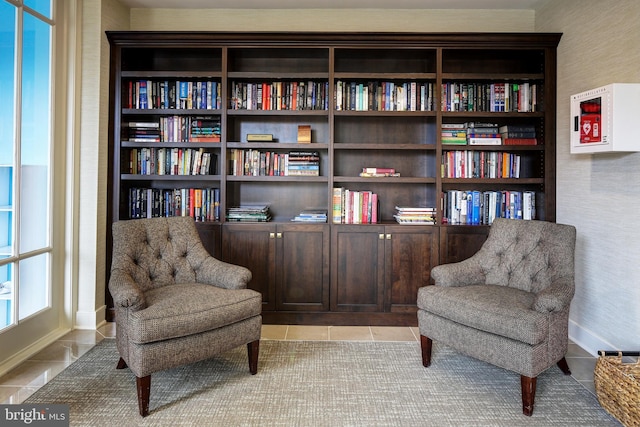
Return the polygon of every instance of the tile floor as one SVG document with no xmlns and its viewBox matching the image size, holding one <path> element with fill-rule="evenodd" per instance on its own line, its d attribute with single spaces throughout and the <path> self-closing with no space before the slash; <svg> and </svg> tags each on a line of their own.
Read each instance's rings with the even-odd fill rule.
<svg viewBox="0 0 640 427">
<path fill-rule="evenodd" d="M 16 404 L 21 403 L 42 386 L 79 358 L 96 344 L 106 338 L 113 338 L 115 334 L 114 324 L 110 323 L 96 331 L 78 330 L 69 333 L 0 378 L 0 404 Z M 342 340 L 365 341 L 419 341 L 418 327 L 334 326 L 270 325 L 263 325 L 262 339 L 279 340 Z M 573 375 L 583 386 L 595 394 L 593 382 L 593 373 L 596 359 L 576 344 L 570 343 L 567 360 Z"/>
</svg>

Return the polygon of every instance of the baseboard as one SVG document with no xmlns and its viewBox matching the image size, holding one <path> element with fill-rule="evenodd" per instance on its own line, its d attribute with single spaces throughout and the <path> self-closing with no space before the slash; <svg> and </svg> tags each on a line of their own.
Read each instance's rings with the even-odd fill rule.
<svg viewBox="0 0 640 427">
<path fill-rule="evenodd" d="M 0 363 L 0 376 L 2 376 L 20 364 L 48 346 L 68 333 L 70 329 L 61 329 L 63 328 L 55 330 L 8 358 L 4 360 Z"/>
<path fill-rule="evenodd" d="M 75 329 L 95 330 L 106 323 L 106 305 L 104 305 L 94 311 L 78 311 L 76 312 L 74 328 Z"/>
<path fill-rule="evenodd" d="M 596 357 L 599 350 L 612 350 L 616 347 L 595 335 L 580 325 L 569 319 L 569 336 L 570 340 L 592 355 Z"/>
</svg>

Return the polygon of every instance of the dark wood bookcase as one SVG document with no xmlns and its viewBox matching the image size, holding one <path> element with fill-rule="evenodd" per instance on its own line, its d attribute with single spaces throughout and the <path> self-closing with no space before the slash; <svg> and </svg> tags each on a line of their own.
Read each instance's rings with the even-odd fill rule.
<svg viewBox="0 0 640 427">
<path fill-rule="evenodd" d="M 263 294 L 263 314 L 266 323 L 357 325 L 416 325 L 416 289 L 429 283 L 432 266 L 467 258 L 483 245 L 489 226 L 447 224 L 444 196 L 451 191 L 535 192 L 535 218 L 555 222 L 556 47 L 562 35 L 554 33 L 360 33 L 141 32 L 106 32 L 111 47 L 109 223 L 138 216 L 176 214 L 169 208 L 176 189 L 184 189 L 182 197 L 206 197 L 196 204 L 201 215 L 196 224 L 207 250 L 220 259 L 249 267 L 254 275 L 250 286 Z M 489 122 L 501 125 L 535 127 L 538 145 L 443 145 L 441 135 L 443 124 Z M 314 152 L 320 158 L 319 174 L 305 176 L 251 175 L 234 173 L 231 168 L 236 150 L 268 152 L 272 159 L 295 151 Z M 449 151 L 517 154 L 522 169 L 518 178 L 444 178 L 443 161 Z M 534 108 L 517 111 L 491 111 L 479 101 L 469 111 L 446 106 L 450 87 L 463 88 L 459 98 L 493 84 L 511 88 L 528 87 Z M 162 121 L 169 117 L 187 128 L 194 119 L 219 120 L 219 142 L 196 142 L 168 136 L 159 141 L 146 140 L 144 129 L 134 139 L 131 127 Z M 376 224 L 345 224 L 333 220 L 333 188 L 374 192 L 378 198 Z M 157 168 L 171 165 L 165 157 L 189 150 L 210 156 L 211 166 L 186 174 L 172 174 Z M 243 223 L 226 221 L 225 212 L 229 207 L 264 203 L 270 205 L 270 222 Z M 400 225 L 394 220 L 395 206 L 436 207 L 436 224 Z M 416 88 L 416 97 L 394 107 L 373 94 L 393 87 Z M 327 223 L 298 223 L 290 220 L 307 207 L 327 209 Z M 394 168 L 401 176 L 385 177 L 359 177 L 364 167 Z M 311 143 L 297 143 L 299 125 L 311 125 Z M 141 153 L 150 153 L 146 172 L 131 167 Z M 359 105 L 348 91 L 358 87 L 370 96 Z M 247 142 L 248 134 L 271 134 L 273 141 Z M 152 109 L 140 104 L 140 81 L 149 95 Z M 183 92 L 176 82 L 192 82 L 192 104 Z M 280 99 L 268 100 L 264 93 L 273 86 Z M 209 196 L 194 195 L 207 188 Z"/>
</svg>

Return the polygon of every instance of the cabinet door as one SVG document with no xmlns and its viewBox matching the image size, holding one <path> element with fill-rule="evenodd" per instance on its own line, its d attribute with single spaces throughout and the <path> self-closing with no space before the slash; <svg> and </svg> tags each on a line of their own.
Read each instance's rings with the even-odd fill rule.
<svg viewBox="0 0 640 427">
<path fill-rule="evenodd" d="M 328 311 L 329 304 L 329 224 L 312 224 L 306 225 L 298 224 L 284 225 L 278 225 L 276 244 L 277 249 L 276 266 L 276 310 L 311 311 Z"/>
<path fill-rule="evenodd" d="M 440 259 L 439 264 L 446 264 L 461 261 L 468 258 L 477 252 L 481 247 L 487 238 L 489 231 L 489 227 L 483 226 L 446 226 L 441 228 L 440 235 Z"/>
<path fill-rule="evenodd" d="M 384 270 L 384 226 L 349 226 L 348 225 L 332 227 L 332 247 L 331 256 L 332 262 L 331 311 L 368 312 L 383 312 Z"/>
<path fill-rule="evenodd" d="M 223 228 L 223 261 L 247 267 L 252 273 L 252 278 L 248 287 L 262 293 L 263 299 L 263 310 L 275 310 L 275 279 L 276 227 L 272 224 L 227 224 Z"/>
<path fill-rule="evenodd" d="M 418 289 L 430 283 L 430 273 L 432 266 L 437 265 L 438 255 L 437 245 L 438 241 L 438 229 L 434 227 L 406 226 L 386 226 L 385 231 L 385 259 L 386 263 L 385 270 L 385 312 L 414 313 L 418 310 L 416 305 Z"/>
<path fill-rule="evenodd" d="M 210 255 L 218 259 L 222 260 L 221 245 L 221 225 L 208 222 L 196 222 L 196 227 L 203 245 Z"/>
</svg>

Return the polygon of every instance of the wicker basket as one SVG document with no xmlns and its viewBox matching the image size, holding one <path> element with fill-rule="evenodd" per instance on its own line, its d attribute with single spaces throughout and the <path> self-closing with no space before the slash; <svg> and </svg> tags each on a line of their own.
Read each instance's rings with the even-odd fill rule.
<svg viewBox="0 0 640 427">
<path fill-rule="evenodd" d="M 596 364 L 594 374 L 594 380 L 597 397 L 602 407 L 625 426 L 640 426 L 640 359 L 634 363 L 623 363 L 622 356 L 638 356 L 638 352 L 600 352 Z"/>
</svg>

